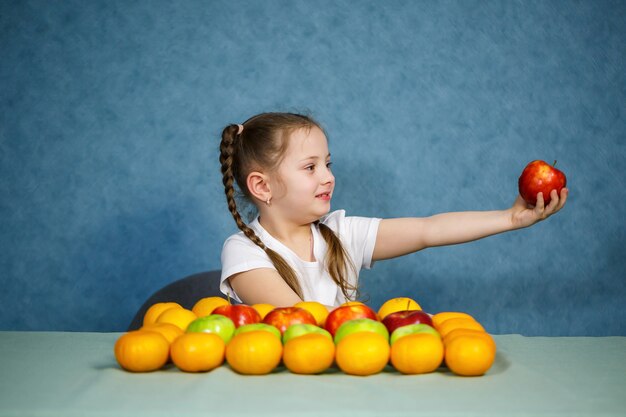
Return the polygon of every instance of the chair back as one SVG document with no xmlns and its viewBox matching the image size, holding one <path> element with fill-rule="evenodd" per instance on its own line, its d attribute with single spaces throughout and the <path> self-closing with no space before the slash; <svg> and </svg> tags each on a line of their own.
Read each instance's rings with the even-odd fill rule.
<svg viewBox="0 0 626 417">
<path fill-rule="evenodd" d="M 150 306 L 159 302 L 176 302 L 185 308 L 191 309 L 198 300 L 205 297 L 216 296 L 224 297 L 219 288 L 221 274 L 221 270 L 212 270 L 191 275 L 173 282 L 160 289 L 151 295 L 143 304 L 138 311 L 128 327 L 128 331 L 138 329 L 142 326 L 145 313 Z"/>
</svg>

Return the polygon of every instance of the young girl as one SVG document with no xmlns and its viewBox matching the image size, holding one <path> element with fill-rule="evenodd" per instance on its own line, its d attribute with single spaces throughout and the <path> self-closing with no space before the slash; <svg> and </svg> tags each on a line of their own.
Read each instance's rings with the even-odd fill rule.
<svg viewBox="0 0 626 417">
<path fill-rule="evenodd" d="M 511 209 L 499 211 L 444 213 L 424 218 L 383 219 L 346 216 L 343 210 L 329 212 L 335 184 L 326 137 L 320 125 L 308 116 L 288 113 L 264 113 L 251 118 L 241 125 L 229 125 L 223 130 L 220 151 L 221 170 L 229 209 L 241 232 L 231 236 L 225 242 L 222 253 L 222 273 L 220 287 L 222 292 L 245 304 L 266 303 L 276 306 L 290 306 L 300 301 L 317 301 L 332 308 L 358 295 L 358 275 L 361 268 L 370 268 L 375 261 L 397 257 L 431 247 L 468 242 L 499 233 L 529 226 L 559 211 L 566 202 L 568 190 L 564 187 L 559 197 L 553 189 L 550 204 L 544 207 L 543 195 L 539 192 L 536 207 L 528 206 L 519 195 Z M 259 215 L 249 225 L 244 222 L 239 212 L 235 197 L 235 182 L 243 195 L 256 206 Z"/>
</svg>

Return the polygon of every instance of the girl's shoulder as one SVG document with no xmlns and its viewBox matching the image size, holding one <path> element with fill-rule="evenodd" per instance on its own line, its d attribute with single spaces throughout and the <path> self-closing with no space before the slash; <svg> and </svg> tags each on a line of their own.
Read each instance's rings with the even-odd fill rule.
<svg viewBox="0 0 626 417">
<path fill-rule="evenodd" d="M 336 233 L 341 234 L 345 232 L 349 232 L 354 229 L 368 229 L 373 226 L 377 227 L 380 220 L 379 218 L 372 218 L 357 216 L 347 216 L 345 210 L 341 209 L 329 213 L 320 219 L 320 223 L 321 223 L 327 226 Z"/>
<path fill-rule="evenodd" d="M 344 209 L 333 211 L 320 218 L 320 223 L 324 224 L 330 227 L 337 225 L 345 221 L 346 215 Z"/>
<path fill-rule="evenodd" d="M 228 246 L 233 247 L 245 247 L 261 249 L 245 235 L 243 231 L 239 231 L 227 237 L 224 243 L 224 247 Z M 259 227 L 258 218 L 249 223 L 248 225 L 259 237 L 263 239 L 263 234 Z"/>
</svg>

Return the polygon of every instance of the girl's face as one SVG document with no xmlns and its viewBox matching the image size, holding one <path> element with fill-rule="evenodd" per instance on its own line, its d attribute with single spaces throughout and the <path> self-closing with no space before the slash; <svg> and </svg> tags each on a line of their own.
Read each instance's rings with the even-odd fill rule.
<svg viewBox="0 0 626 417">
<path fill-rule="evenodd" d="M 272 193 L 271 205 L 285 217 L 299 224 L 311 223 L 329 212 L 332 195 L 334 189 L 335 179 L 330 169 L 330 155 L 326 138 L 323 132 L 317 127 L 313 127 L 309 130 L 303 129 L 296 130 L 291 134 L 285 155 L 277 170 L 276 174 L 271 176 L 270 181 Z"/>
</svg>

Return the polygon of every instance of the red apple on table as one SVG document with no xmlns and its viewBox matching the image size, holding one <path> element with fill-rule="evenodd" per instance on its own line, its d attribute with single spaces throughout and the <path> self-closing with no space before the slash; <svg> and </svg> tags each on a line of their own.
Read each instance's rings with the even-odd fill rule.
<svg viewBox="0 0 626 417">
<path fill-rule="evenodd" d="M 562 188 L 566 187 L 566 177 L 563 172 L 555 168 L 556 160 L 552 166 L 542 160 L 536 160 L 531 162 L 526 166 L 518 180 L 518 185 L 520 194 L 525 201 L 529 204 L 535 206 L 537 201 L 537 193 L 542 192 L 545 206 L 552 200 L 550 194 L 553 189 L 560 195 Z"/>
<path fill-rule="evenodd" d="M 366 318 L 378 321 L 378 315 L 370 308 L 362 303 L 358 305 L 348 305 L 337 307 L 328 314 L 325 324 L 325 329 L 330 332 L 333 337 L 338 329 L 345 321 L 363 318 Z"/>
<path fill-rule="evenodd" d="M 413 324 L 425 324 L 432 327 L 433 323 L 429 314 L 421 310 L 404 310 L 388 314 L 382 321 L 390 334 L 400 327 Z"/>
<path fill-rule="evenodd" d="M 219 314 L 230 318 L 234 323 L 237 328 L 243 325 L 257 323 L 261 322 L 261 316 L 255 309 L 250 306 L 242 304 L 236 305 L 225 305 L 215 308 L 212 312 L 212 314 Z"/>
<path fill-rule="evenodd" d="M 305 309 L 297 307 L 277 307 L 272 310 L 264 317 L 263 322 L 274 326 L 283 334 L 291 325 L 303 323 L 308 324 L 317 325 L 317 321 L 313 315 Z"/>
</svg>

